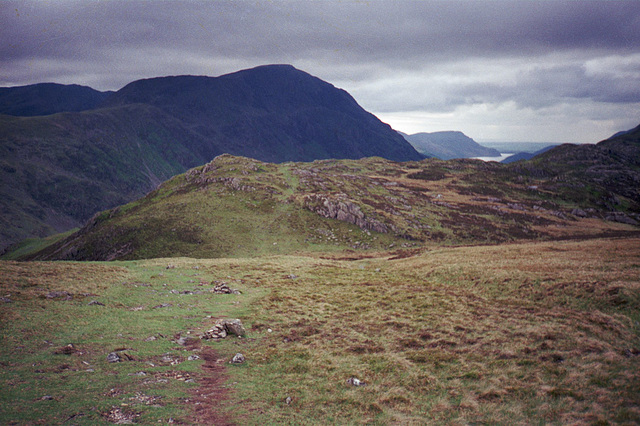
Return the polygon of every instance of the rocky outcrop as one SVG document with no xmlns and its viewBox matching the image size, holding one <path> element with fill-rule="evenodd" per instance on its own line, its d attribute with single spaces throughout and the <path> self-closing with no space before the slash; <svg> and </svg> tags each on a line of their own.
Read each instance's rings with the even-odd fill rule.
<svg viewBox="0 0 640 426">
<path fill-rule="evenodd" d="M 383 233 L 387 233 L 389 230 L 386 224 L 371 218 L 367 218 L 358 205 L 344 198 L 334 198 L 318 194 L 309 194 L 304 197 L 303 202 L 304 207 L 323 217 L 339 220 L 354 224 L 364 230 L 368 230 Z"/>
</svg>

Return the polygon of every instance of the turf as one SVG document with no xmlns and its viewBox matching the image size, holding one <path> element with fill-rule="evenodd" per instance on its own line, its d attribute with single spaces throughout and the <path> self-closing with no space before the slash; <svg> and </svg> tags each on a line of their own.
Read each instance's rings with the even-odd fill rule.
<svg viewBox="0 0 640 426">
<path fill-rule="evenodd" d="M 205 260 L 182 258 L 100 263 L 0 261 L 2 304 L 1 392 L 0 419 L 1 424 L 108 424 L 124 418 L 142 424 L 174 422 L 193 423 L 195 409 L 221 410 L 230 422 L 241 424 L 630 424 L 640 423 L 640 328 L 639 239 L 627 238 L 404 250 L 388 253 L 335 253 Z M 212 349 L 226 367 L 225 403 L 194 398 L 194 392 L 205 384 L 209 373 L 202 360 L 188 361 L 188 357 Z M 198 336 L 218 318 L 241 318 L 249 332 L 245 339 L 232 338 L 185 347 L 175 343 L 179 336 Z M 209 292 L 221 280 L 242 291 L 241 295 L 222 295 Z M 243 352 L 248 362 L 240 365 L 227 364 L 236 352 Z M 128 361 L 107 363 L 107 354 L 117 350 Z M 346 384 L 350 376 L 366 382 L 366 387 Z M 70 293 L 71 297 L 48 298 L 54 291 Z M 93 299 L 105 305 L 88 305 Z"/>
</svg>

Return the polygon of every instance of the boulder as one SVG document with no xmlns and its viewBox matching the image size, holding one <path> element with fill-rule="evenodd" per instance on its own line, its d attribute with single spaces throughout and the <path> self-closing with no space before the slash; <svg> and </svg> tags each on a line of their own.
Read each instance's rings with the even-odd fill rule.
<svg viewBox="0 0 640 426">
<path fill-rule="evenodd" d="M 223 320 L 221 324 L 223 325 L 225 330 L 226 330 L 227 334 L 239 336 L 243 336 L 247 333 L 242 323 L 239 319 L 227 319 Z"/>
</svg>

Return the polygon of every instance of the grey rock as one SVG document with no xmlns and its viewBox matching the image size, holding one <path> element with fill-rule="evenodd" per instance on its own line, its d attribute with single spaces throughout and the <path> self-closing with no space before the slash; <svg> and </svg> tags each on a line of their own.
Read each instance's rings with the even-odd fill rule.
<svg viewBox="0 0 640 426">
<path fill-rule="evenodd" d="M 304 207 L 323 217 L 339 220 L 354 224 L 362 229 L 384 233 L 388 232 L 388 227 L 384 224 L 372 218 L 367 218 L 358 205 L 343 198 L 331 198 L 317 194 L 305 195 L 304 202 Z"/>
<path fill-rule="evenodd" d="M 578 217 L 585 218 L 587 217 L 587 213 L 583 210 L 578 208 L 576 208 L 571 211 L 571 214 Z"/>
<path fill-rule="evenodd" d="M 154 309 L 163 308 L 172 307 L 172 304 L 168 303 L 162 303 L 164 304 L 157 305 L 152 308 Z"/>
<path fill-rule="evenodd" d="M 355 377 L 350 377 L 352 378 L 347 379 L 346 383 L 349 385 L 354 386 L 366 386 L 366 383 L 362 381 Z"/>
<path fill-rule="evenodd" d="M 70 300 L 73 298 L 71 293 L 70 293 L 66 291 L 51 291 L 53 292 L 49 292 L 46 296 L 46 298 L 51 299 L 63 298 L 65 300 Z"/>
<path fill-rule="evenodd" d="M 212 291 L 212 292 L 218 294 L 241 294 L 240 290 L 235 289 L 231 289 L 225 282 L 215 282 L 214 281 L 215 285 Z"/>
<path fill-rule="evenodd" d="M 122 359 L 116 352 L 112 352 L 107 355 L 107 361 L 110 363 L 121 362 L 122 360 Z"/>
<path fill-rule="evenodd" d="M 285 402 L 288 406 L 289 405 L 292 403 L 293 399 L 291 396 L 287 396 L 286 400 L 285 398 Z"/>
<path fill-rule="evenodd" d="M 87 304 L 90 305 L 106 306 L 104 304 L 96 300 L 92 300 L 92 301 Z"/>
<path fill-rule="evenodd" d="M 231 319 L 229 320 L 224 320 L 221 322 L 227 334 L 239 336 L 245 336 L 246 331 L 242 323 L 239 319 Z"/>
<path fill-rule="evenodd" d="M 638 222 L 624 213 L 620 212 L 609 212 L 605 217 L 606 221 L 611 221 L 621 223 L 632 225 L 638 225 Z"/>
<path fill-rule="evenodd" d="M 201 359 L 200 358 L 198 355 L 191 355 L 187 358 L 189 362 L 190 361 Z"/>
<path fill-rule="evenodd" d="M 239 353 L 238 353 L 232 358 L 231 363 L 236 364 L 241 364 L 245 362 L 246 360 L 243 354 Z"/>
<path fill-rule="evenodd" d="M 177 339 L 176 343 L 182 346 L 186 346 L 195 343 L 196 339 L 190 336 L 181 336 L 179 337 L 181 338 Z"/>
<path fill-rule="evenodd" d="M 53 396 L 49 395 L 46 395 L 40 398 L 42 400 L 52 400 L 54 399 Z"/>
</svg>

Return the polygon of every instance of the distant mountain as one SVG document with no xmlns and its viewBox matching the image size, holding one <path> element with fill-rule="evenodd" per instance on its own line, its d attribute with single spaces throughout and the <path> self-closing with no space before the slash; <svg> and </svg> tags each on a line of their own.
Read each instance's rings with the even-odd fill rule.
<svg viewBox="0 0 640 426">
<path fill-rule="evenodd" d="M 532 153 L 526 152 L 520 152 L 510 156 L 500 162 L 503 163 L 512 163 L 518 161 L 529 160 L 555 147 L 555 145 L 552 145 L 545 147 Z"/>
<path fill-rule="evenodd" d="M 458 131 L 440 131 L 442 132 L 424 133 L 420 133 L 409 135 L 399 132 L 418 152 L 427 155 L 431 155 L 444 160 L 459 158 L 488 157 L 499 157 L 500 153 L 495 149 L 483 147 L 472 139 Z"/>
<path fill-rule="evenodd" d="M 152 190 L 161 182 L 224 153 L 248 156 L 275 162 L 378 156 L 397 161 L 416 160 L 425 158 L 391 128 L 361 108 L 348 93 L 291 66 L 276 65 L 260 67 L 214 78 L 189 76 L 157 78 L 137 81 L 110 95 L 79 86 L 39 85 L 3 89 L 5 108 L 0 120 L 0 248 L 27 237 L 48 235 L 78 226 L 96 212 L 130 201 Z"/>
<path fill-rule="evenodd" d="M 615 134 L 608 138 L 609 139 L 613 139 L 627 134 L 633 132 L 637 130 L 637 127 L 633 129 L 616 132 Z"/>
<path fill-rule="evenodd" d="M 94 109 L 104 101 L 112 92 L 99 92 L 89 87 L 77 85 L 64 85 L 52 83 L 41 83 L 32 85 L 6 88 L 0 88 L 0 114 L 16 116 L 35 116 L 48 115 L 63 112 L 76 112 Z"/>
<path fill-rule="evenodd" d="M 347 92 L 289 65 L 269 65 L 241 71 L 215 78 L 194 76 L 166 77 L 142 80 L 131 83 L 107 99 L 105 106 L 144 104 L 156 107 L 185 123 L 191 130 L 204 138 L 211 157 L 221 153 L 229 153 L 273 162 L 294 161 L 308 161 L 332 158 L 352 159 L 377 156 L 396 161 L 417 160 L 423 158 L 415 149 L 387 125 L 360 107 Z"/>
</svg>

